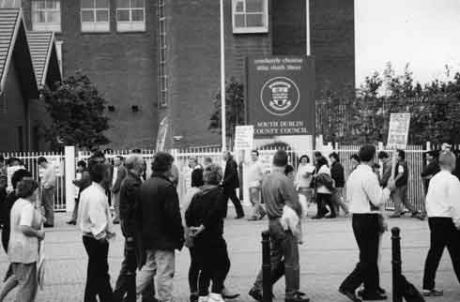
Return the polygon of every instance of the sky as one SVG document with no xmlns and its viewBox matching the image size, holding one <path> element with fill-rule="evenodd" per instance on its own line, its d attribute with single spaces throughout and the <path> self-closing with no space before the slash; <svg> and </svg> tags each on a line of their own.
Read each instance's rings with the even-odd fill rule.
<svg viewBox="0 0 460 302">
<path fill-rule="evenodd" d="M 387 62 L 391 62 L 397 73 L 403 71 L 405 65 L 409 62 L 409 68 L 414 74 L 414 78 L 421 83 L 426 83 L 433 79 L 446 79 L 446 63 L 452 71 L 451 76 L 456 71 L 460 71 L 460 0 L 355 0 L 356 76 L 356 83 L 359 87 L 367 75 L 371 75 L 375 71 L 383 72 Z"/>
</svg>

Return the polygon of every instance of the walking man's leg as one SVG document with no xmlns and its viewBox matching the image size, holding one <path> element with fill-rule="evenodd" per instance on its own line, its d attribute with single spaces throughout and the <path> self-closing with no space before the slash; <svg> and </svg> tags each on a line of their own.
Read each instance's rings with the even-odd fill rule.
<svg viewBox="0 0 460 302">
<path fill-rule="evenodd" d="M 46 225 L 50 226 L 54 226 L 54 193 L 55 189 L 53 188 L 49 188 L 51 189 L 43 189 L 43 206 L 45 211 Z"/>
<path fill-rule="evenodd" d="M 447 244 L 448 239 L 445 224 L 449 222 L 450 218 L 445 219 L 441 218 L 429 218 L 428 222 L 430 229 L 430 247 L 425 263 L 423 282 L 423 289 L 431 291 L 431 290 L 435 289 L 435 282 L 436 272 L 438 268 L 444 249 Z"/>
<path fill-rule="evenodd" d="M 143 266 L 138 275 L 138 282 L 136 292 L 137 290 L 137 295 L 147 295 L 147 290 L 152 287 L 154 287 L 154 278 L 156 274 L 157 268 L 155 260 L 155 251 L 151 250 L 146 250 L 146 262 Z"/>
<path fill-rule="evenodd" d="M 114 292 L 114 301 L 122 301 L 126 293 L 127 297 L 126 302 L 136 302 L 136 276 L 137 262 L 135 252 L 135 243 L 125 241 L 124 259 L 121 265 L 121 268 L 119 276 L 117 280 Z"/>
<path fill-rule="evenodd" d="M 113 223 L 119 223 L 120 213 L 120 207 L 119 209 L 120 203 L 120 194 L 119 192 L 117 193 L 113 193 L 114 206 L 115 216 L 113 221 L 115 222 Z"/>
<path fill-rule="evenodd" d="M 242 207 L 241 203 L 236 194 L 236 190 L 234 189 L 229 189 L 227 193 L 227 195 L 230 199 L 234 205 L 237 216 L 237 218 L 241 218 L 244 217 L 244 211 Z"/>
<path fill-rule="evenodd" d="M 173 281 L 174 276 L 175 272 L 175 253 L 172 249 L 172 251 L 155 251 L 155 261 L 157 265 L 157 269 L 156 280 L 157 280 L 156 295 L 157 300 L 164 302 L 168 302 L 172 301 Z"/>
</svg>

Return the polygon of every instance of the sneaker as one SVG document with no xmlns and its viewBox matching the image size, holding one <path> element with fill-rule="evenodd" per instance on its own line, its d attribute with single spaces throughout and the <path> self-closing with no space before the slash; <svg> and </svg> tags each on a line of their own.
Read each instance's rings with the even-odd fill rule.
<svg viewBox="0 0 460 302">
<path fill-rule="evenodd" d="M 221 294 L 211 293 L 208 298 L 209 299 L 203 302 L 225 302 L 225 301 L 222 296 Z"/>
<path fill-rule="evenodd" d="M 190 296 L 190 302 L 198 302 L 199 300 L 199 298 L 198 294 L 194 293 L 193 292 Z"/>
<path fill-rule="evenodd" d="M 239 297 L 241 295 L 238 293 L 232 292 L 228 289 L 225 286 L 222 290 L 222 295 L 224 299 L 235 299 Z"/>
<path fill-rule="evenodd" d="M 253 288 L 249 291 L 248 295 L 254 299 L 254 300 L 259 301 L 259 302 L 263 300 L 263 296 L 261 291 L 255 288 Z"/>
<path fill-rule="evenodd" d="M 339 292 L 345 296 L 349 299 L 354 302 L 362 302 L 362 300 L 356 296 L 355 292 L 341 287 L 339 288 Z"/>
<path fill-rule="evenodd" d="M 310 300 L 310 299 L 297 293 L 296 293 L 294 297 L 290 298 L 286 298 L 285 301 L 286 302 L 309 302 Z"/>
<path fill-rule="evenodd" d="M 199 296 L 197 301 L 200 302 L 208 302 L 209 300 L 207 296 Z"/>
<path fill-rule="evenodd" d="M 265 211 L 261 213 L 259 219 L 260 220 L 265 219 L 263 218 L 267 215 Z"/>
<path fill-rule="evenodd" d="M 423 296 L 428 297 L 436 297 L 443 296 L 443 290 L 432 289 L 432 290 L 423 289 Z"/>
</svg>

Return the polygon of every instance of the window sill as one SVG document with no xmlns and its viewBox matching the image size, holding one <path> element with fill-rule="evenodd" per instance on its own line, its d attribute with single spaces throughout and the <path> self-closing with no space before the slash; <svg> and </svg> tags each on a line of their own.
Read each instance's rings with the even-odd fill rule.
<svg viewBox="0 0 460 302">
<path fill-rule="evenodd" d="M 269 32 L 268 28 L 264 28 L 233 28 L 233 34 L 265 34 L 269 33 Z"/>
</svg>

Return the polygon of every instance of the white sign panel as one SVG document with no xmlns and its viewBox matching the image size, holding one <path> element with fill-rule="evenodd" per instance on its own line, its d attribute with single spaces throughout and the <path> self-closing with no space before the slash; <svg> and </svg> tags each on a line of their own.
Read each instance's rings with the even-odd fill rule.
<svg viewBox="0 0 460 302">
<path fill-rule="evenodd" d="M 249 150 L 253 149 L 254 133 L 254 126 L 252 125 L 248 125 L 244 126 L 236 126 L 235 131 L 235 149 L 238 150 Z"/>
<path fill-rule="evenodd" d="M 392 149 L 405 149 L 407 145 L 408 141 L 410 122 L 410 113 L 392 113 L 390 117 L 389 131 L 388 134 L 387 148 Z"/>
</svg>

